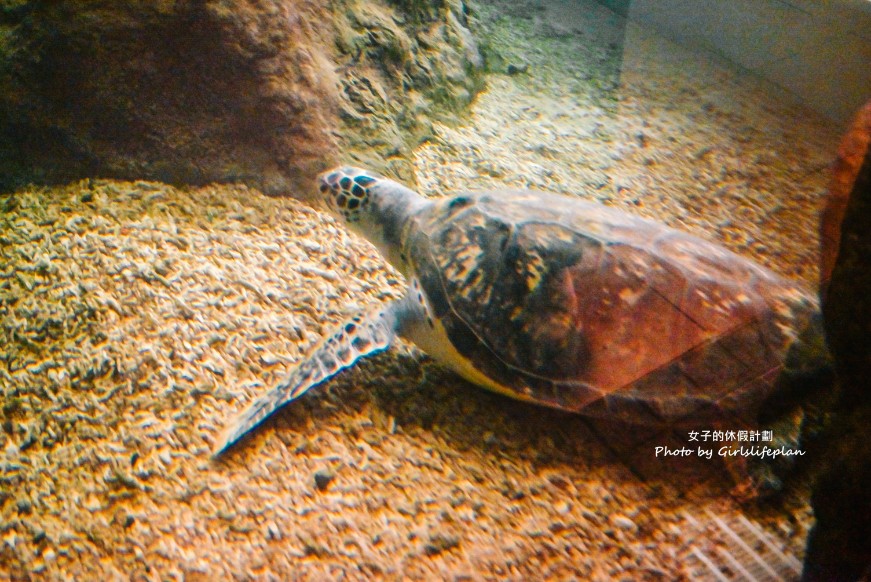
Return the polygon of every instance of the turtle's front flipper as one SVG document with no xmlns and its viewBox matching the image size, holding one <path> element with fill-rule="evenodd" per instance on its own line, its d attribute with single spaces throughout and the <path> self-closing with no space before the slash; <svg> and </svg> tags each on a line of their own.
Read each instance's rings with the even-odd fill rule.
<svg viewBox="0 0 871 582">
<path fill-rule="evenodd" d="M 413 319 L 418 306 L 407 297 L 391 303 L 382 309 L 367 313 L 359 313 L 342 325 L 316 347 L 313 352 L 280 383 L 266 394 L 259 398 L 229 426 L 215 451 L 215 457 L 223 453 L 284 405 L 297 398 L 313 387 L 330 378 L 342 370 L 351 366 L 360 359 L 380 352 L 391 346 L 398 330 Z"/>
</svg>

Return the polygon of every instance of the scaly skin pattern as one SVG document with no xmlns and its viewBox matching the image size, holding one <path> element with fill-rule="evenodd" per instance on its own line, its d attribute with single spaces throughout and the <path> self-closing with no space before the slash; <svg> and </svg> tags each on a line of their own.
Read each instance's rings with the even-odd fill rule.
<svg viewBox="0 0 871 582">
<path fill-rule="evenodd" d="M 368 314 L 357 314 L 344 323 L 317 345 L 303 362 L 291 370 L 284 380 L 264 395 L 256 400 L 227 427 L 215 451 L 215 455 L 222 454 L 278 410 L 313 387 L 329 379 L 342 370 L 352 365 L 361 358 L 375 354 L 389 347 L 393 341 L 396 322 L 395 309 L 392 303 L 385 308 Z"/>
</svg>

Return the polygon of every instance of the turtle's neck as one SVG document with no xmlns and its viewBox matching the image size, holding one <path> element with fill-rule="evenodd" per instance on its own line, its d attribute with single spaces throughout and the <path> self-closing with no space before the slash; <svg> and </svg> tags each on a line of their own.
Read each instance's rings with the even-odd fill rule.
<svg viewBox="0 0 871 582">
<path fill-rule="evenodd" d="M 410 222 L 417 213 L 431 204 L 431 201 L 423 197 L 413 190 L 386 178 L 381 178 L 369 188 L 369 207 L 358 224 L 353 225 L 360 233 L 377 247 L 386 260 L 406 276 L 408 275 L 408 266 L 401 256 L 404 236 Z"/>
</svg>

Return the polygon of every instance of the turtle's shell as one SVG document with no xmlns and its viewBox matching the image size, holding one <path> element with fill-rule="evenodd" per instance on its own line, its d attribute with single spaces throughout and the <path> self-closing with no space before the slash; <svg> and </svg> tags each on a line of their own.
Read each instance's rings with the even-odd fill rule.
<svg viewBox="0 0 871 582">
<path fill-rule="evenodd" d="M 414 217 L 403 231 L 403 250 L 428 298 L 432 312 L 460 356 L 496 384 L 496 388 L 516 397 L 555 407 L 644 423 L 670 421 L 690 417 L 697 421 L 732 413 L 742 417 L 770 393 L 791 342 L 817 309 L 815 301 L 795 284 L 713 243 L 619 211 L 568 197 L 525 191 L 461 195 L 436 201 Z"/>
</svg>

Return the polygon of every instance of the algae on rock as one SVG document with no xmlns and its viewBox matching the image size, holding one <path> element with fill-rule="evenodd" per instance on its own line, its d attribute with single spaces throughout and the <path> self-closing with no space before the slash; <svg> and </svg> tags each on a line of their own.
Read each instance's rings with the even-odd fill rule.
<svg viewBox="0 0 871 582">
<path fill-rule="evenodd" d="M 476 50 L 466 27 L 465 10 L 442 3 L 406 1 L 394 6 L 377 1 L 341 2 L 287 0 L 169 1 L 158 2 L 91 0 L 44 2 L 21 0 L 0 5 L 0 187 L 7 190 L 28 182 L 56 182 L 91 176 L 153 179 L 173 183 L 246 182 L 270 193 L 305 197 L 313 175 L 355 151 L 356 157 L 401 158 L 424 132 L 429 114 L 460 112 L 478 88 Z"/>
</svg>

